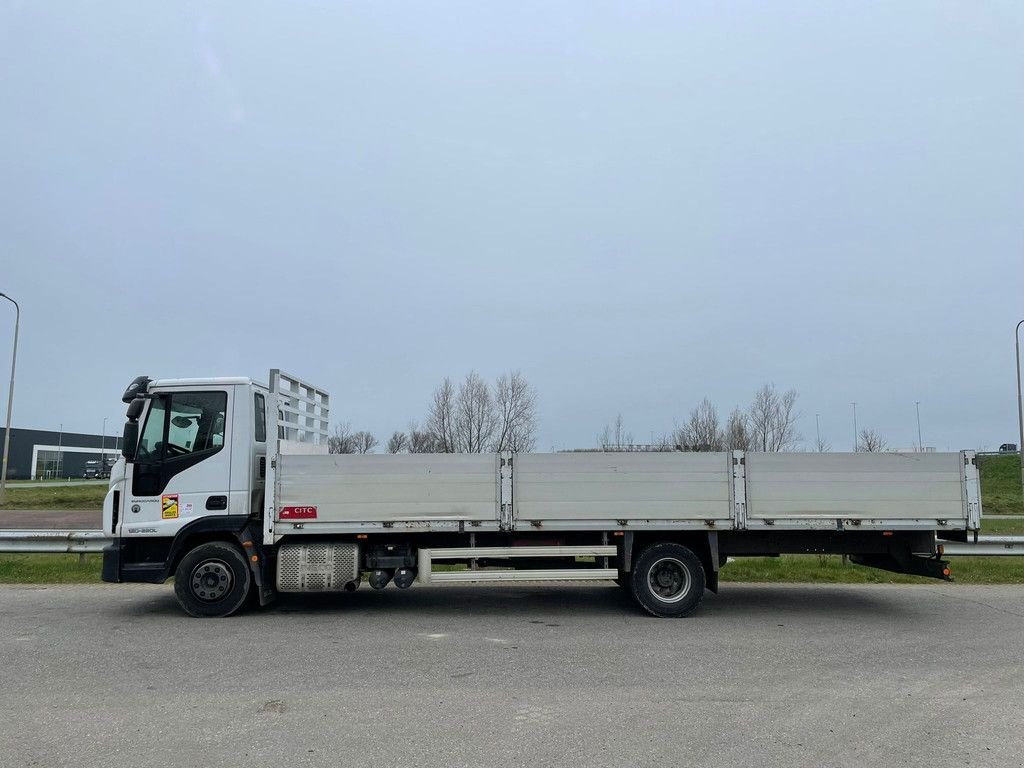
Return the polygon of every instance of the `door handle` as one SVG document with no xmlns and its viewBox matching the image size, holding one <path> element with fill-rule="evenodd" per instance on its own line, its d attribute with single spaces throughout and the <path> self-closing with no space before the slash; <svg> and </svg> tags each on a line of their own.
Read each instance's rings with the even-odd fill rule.
<svg viewBox="0 0 1024 768">
<path fill-rule="evenodd" d="M 223 495 L 209 496 L 205 505 L 207 510 L 227 510 L 227 497 Z"/>
</svg>

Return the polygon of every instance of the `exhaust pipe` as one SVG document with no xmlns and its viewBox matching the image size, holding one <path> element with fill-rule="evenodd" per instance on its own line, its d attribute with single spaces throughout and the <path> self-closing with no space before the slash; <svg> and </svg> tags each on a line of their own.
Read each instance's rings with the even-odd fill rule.
<svg viewBox="0 0 1024 768">
<path fill-rule="evenodd" d="M 376 569 L 371 571 L 368 577 L 368 581 L 371 587 L 375 589 L 383 589 L 392 580 L 392 572 L 385 569 Z"/>
<path fill-rule="evenodd" d="M 344 590 L 350 593 L 354 592 L 358 589 L 360 581 L 353 580 L 348 582 L 344 586 Z"/>
<path fill-rule="evenodd" d="M 394 582 L 395 586 L 401 589 L 406 589 L 412 585 L 416 578 L 416 572 L 414 568 L 402 567 L 395 571 L 394 578 Z"/>
</svg>

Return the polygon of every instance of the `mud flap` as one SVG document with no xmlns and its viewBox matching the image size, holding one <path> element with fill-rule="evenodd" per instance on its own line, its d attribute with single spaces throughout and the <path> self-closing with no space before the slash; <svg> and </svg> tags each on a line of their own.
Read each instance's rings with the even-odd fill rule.
<svg viewBox="0 0 1024 768">
<path fill-rule="evenodd" d="M 952 577 L 949 562 L 938 558 L 929 558 L 912 555 L 899 556 L 892 554 L 868 554 L 866 555 L 850 555 L 850 560 L 856 564 L 892 572 L 952 581 Z"/>
</svg>

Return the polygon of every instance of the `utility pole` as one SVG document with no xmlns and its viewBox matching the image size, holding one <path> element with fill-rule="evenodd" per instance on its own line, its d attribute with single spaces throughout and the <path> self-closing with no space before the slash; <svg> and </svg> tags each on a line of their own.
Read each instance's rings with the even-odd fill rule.
<svg viewBox="0 0 1024 768">
<path fill-rule="evenodd" d="M 858 432 L 857 427 L 856 402 L 852 402 L 853 416 L 854 445 L 854 452 L 858 452 L 859 448 Z"/>
<path fill-rule="evenodd" d="M 100 478 L 105 474 L 106 466 L 105 443 L 105 428 L 107 417 L 103 417 L 103 421 L 101 442 L 100 461 L 98 470 Z"/>
<path fill-rule="evenodd" d="M 1020 350 L 1020 328 L 1024 323 L 1024 319 L 1017 323 L 1015 330 L 1017 389 L 1018 397 L 1019 438 L 1018 449 L 1020 458 L 1022 487 L 1024 489 L 1024 401 L 1022 401 L 1021 367 Z"/>
<path fill-rule="evenodd" d="M 6 496 L 6 486 L 12 413 L 18 336 L 20 321 L 20 307 L 14 299 L 0 292 L 0 298 L 4 298 L 14 304 L 16 311 L 16 320 L 14 334 L 11 369 L 6 418 L 6 426 L 4 440 L 2 463 L 0 470 L 0 502 L 4 501 Z"/>
<path fill-rule="evenodd" d="M 815 413 L 816 425 L 816 437 L 817 441 L 816 446 L 817 449 L 820 453 L 822 442 L 821 444 L 820 429 L 820 415 Z"/>
<path fill-rule="evenodd" d="M 923 445 L 921 433 L 921 425 L 920 416 L 919 401 L 915 401 L 917 420 L 918 442 L 918 452 L 923 452 Z"/>
</svg>

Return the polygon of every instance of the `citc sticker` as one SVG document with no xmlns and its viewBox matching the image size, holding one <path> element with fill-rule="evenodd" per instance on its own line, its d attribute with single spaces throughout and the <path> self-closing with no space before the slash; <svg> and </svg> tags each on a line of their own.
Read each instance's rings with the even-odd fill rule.
<svg viewBox="0 0 1024 768">
<path fill-rule="evenodd" d="M 288 506 L 281 508 L 279 516 L 281 520 L 295 519 L 299 520 L 308 519 L 317 519 L 317 506 Z"/>
<path fill-rule="evenodd" d="M 162 519 L 174 519 L 179 517 L 179 498 L 178 494 L 162 495 Z"/>
</svg>

